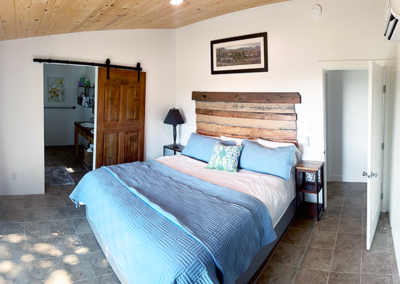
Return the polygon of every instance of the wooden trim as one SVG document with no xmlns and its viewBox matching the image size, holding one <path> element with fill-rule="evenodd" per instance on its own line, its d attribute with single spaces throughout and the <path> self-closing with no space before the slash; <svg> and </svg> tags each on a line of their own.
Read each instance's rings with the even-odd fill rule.
<svg viewBox="0 0 400 284">
<path fill-rule="evenodd" d="M 295 92 L 284 93 L 274 92 L 264 93 L 248 92 L 206 92 L 192 91 L 192 100 L 201 101 L 226 102 L 235 102 L 258 103 L 295 103 L 301 103 L 301 97 L 299 93 Z"/>
<path fill-rule="evenodd" d="M 225 135 L 223 136 L 229 137 L 243 139 L 253 140 L 253 141 L 258 139 L 258 138 L 270 141 L 276 142 L 289 143 L 293 143 L 297 148 L 298 146 L 298 140 L 294 139 L 278 139 L 270 138 L 254 137 L 237 135 L 233 134 L 235 135 Z M 209 132 L 207 131 L 197 130 L 196 133 L 202 135 L 206 136 L 221 137 L 221 133 Z"/>
<path fill-rule="evenodd" d="M 288 130 L 297 130 L 296 121 L 292 121 L 264 120 L 259 120 L 240 118 L 224 117 L 205 115 L 197 115 L 196 121 L 199 122 L 211 124 L 215 124 L 229 126 L 233 126 L 253 128 L 267 129 Z"/>
<path fill-rule="evenodd" d="M 285 130 L 269 129 L 251 128 L 231 126 L 220 125 L 216 124 L 212 124 L 197 122 L 197 129 L 204 131 L 215 132 L 228 135 L 237 135 L 255 137 L 266 139 L 279 137 L 281 139 L 288 139 L 292 140 L 296 139 L 296 130 Z"/>
<path fill-rule="evenodd" d="M 290 113 L 295 114 L 295 104 L 280 104 L 258 103 L 234 102 L 216 102 L 200 101 L 196 101 L 196 108 L 200 109 L 215 110 L 232 111 L 249 112 L 272 113 L 277 113 L 281 114 Z"/>
<path fill-rule="evenodd" d="M 274 113 L 252 112 L 230 111 L 218 110 L 202 109 L 196 108 L 196 114 L 201 115 L 208 115 L 224 117 L 241 118 L 255 119 L 266 120 L 271 120 L 292 121 L 296 121 L 297 119 L 297 114 L 295 113 Z"/>
</svg>

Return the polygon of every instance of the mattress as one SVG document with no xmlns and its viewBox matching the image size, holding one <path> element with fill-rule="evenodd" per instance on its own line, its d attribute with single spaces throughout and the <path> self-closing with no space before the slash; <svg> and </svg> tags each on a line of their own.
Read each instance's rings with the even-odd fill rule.
<svg viewBox="0 0 400 284">
<path fill-rule="evenodd" d="M 207 169 L 205 163 L 183 155 L 176 155 L 174 156 L 166 156 L 156 159 L 156 161 L 181 172 L 209 182 L 218 185 L 250 195 L 260 200 L 267 208 L 271 217 L 274 228 L 286 211 L 292 201 L 296 197 L 295 184 L 295 176 L 293 167 L 290 177 L 287 181 L 278 177 L 270 175 L 258 173 L 242 169 L 237 172 L 230 172 Z"/>
</svg>

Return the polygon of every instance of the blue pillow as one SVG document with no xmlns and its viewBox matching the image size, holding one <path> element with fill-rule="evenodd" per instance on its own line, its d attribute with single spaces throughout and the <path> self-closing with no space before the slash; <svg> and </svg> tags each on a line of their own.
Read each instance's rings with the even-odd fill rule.
<svg viewBox="0 0 400 284">
<path fill-rule="evenodd" d="M 216 139 L 199 135 L 195 133 L 192 133 L 187 144 L 181 154 L 203 161 L 208 163 L 210 160 L 214 150 L 215 144 L 219 142 L 226 146 L 234 146 L 236 145 L 234 141 L 223 141 Z"/>
<path fill-rule="evenodd" d="M 259 143 L 254 143 L 248 140 L 243 140 L 241 144 L 245 146 L 242 152 L 240 159 L 240 167 L 247 170 L 268 174 L 280 177 L 286 180 L 289 179 L 296 148 L 293 144 L 293 146 L 283 147 L 272 149 L 265 148 L 258 144 Z"/>
</svg>

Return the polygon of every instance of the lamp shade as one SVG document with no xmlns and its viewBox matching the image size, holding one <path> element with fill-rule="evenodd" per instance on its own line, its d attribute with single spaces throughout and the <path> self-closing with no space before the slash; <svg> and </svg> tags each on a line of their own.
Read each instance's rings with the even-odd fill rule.
<svg viewBox="0 0 400 284">
<path fill-rule="evenodd" d="M 165 124 L 176 125 L 183 124 L 184 122 L 183 118 L 178 109 L 172 108 L 174 109 L 170 109 L 164 121 Z"/>
</svg>

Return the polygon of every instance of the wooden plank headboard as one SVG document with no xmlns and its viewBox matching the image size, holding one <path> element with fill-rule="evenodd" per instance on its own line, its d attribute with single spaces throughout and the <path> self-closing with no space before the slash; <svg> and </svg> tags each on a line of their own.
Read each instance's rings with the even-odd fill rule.
<svg viewBox="0 0 400 284">
<path fill-rule="evenodd" d="M 257 138 L 265 139 L 273 141 L 288 142 L 293 143 L 297 145 L 297 115 L 295 111 L 295 104 L 301 103 L 301 97 L 299 93 L 252 93 L 242 92 L 238 93 L 232 92 L 200 92 L 194 91 L 191 99 L 196 100 L 197 128 L 196 132 L 203 135 L 214 136 L 219 136 L 223 135 L 232 137 L 252 139 Z"/>
</svg>

